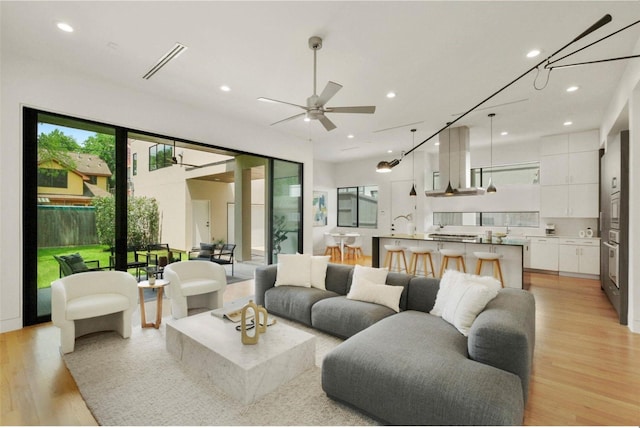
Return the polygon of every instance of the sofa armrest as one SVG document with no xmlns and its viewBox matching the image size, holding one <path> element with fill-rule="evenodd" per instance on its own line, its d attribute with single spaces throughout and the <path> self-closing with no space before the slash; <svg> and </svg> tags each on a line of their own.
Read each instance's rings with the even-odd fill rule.
<svg viewBox="0 0 640 428">
<path fill-rule="evenodd" d="M 518 375 L 521 378 L 525 404 L 528 397 L 528 389 L 533 357 L 535 338 L 535 301 L 533 295 L 527 291 L 511 289 L 503 289 L 499 293 L 476 318 L 469 332 L 468 341 L 468 352 L 471 359 Z"/>
<path fill-rule="evenodd" d="M 273 265 L 261 266 L 257 267 L 255 271 L 255 303 L 259 305 L 265 305 L 265 292 L 269 289 L 274 287 L 276 279 L 277 271 L 277 264 L 271 264 Z"/>
</svg>

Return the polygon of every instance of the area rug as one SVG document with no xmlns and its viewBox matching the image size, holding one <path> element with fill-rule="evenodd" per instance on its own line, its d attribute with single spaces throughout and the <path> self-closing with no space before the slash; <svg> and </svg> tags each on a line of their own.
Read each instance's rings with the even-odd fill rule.
<svg viewBox="0 0 640 428">
<path fill-rule="evenodd" d="M 76 382 L 87 405 L 100 425 L 155 426 L 215 425 L 228 426 L 271 425 L 307 425 L 316 426 L 377 425 L 375 421 L 353 409 L 328 398 L 321 388 L 321 365 L 323 356 L 342 341 L 292 321 L 277 320 L 316 335 L 316 366 L 252 404 L 245 405 L 228 396 L 210 382 L 207 377 L 181 365 L 165 350 L 165 322 L 159 330 L 134 327 L 131 338 L 123 339 L 115 332 L 98 333 L 76 339 L 75 352 L 64 355 L 64 360 Z"/>
</svg>

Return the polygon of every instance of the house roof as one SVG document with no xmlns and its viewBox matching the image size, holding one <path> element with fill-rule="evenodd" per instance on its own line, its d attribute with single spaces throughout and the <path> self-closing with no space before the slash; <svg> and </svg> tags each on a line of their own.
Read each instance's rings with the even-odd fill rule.
<svg viewBox="0 0 640 428">
<path fill-rule="evenodd" d="M 112 174 L 106 162 L 98 156 L 93 154 L 69 153 L 69 155 L 76 165 L 76 171 L 85 175 L 100 176 L 110 177 Z"/>
<path fill-rule="evenodd" d="M 71 152 L 67 152 L 68 156 L 75 164 L 74 172 L 86 178 L 86 176 L 102 176 L 109 177 L 113 175 L 110 169 L 106 162 L 98 156 L 93 154 L 87 154 Z M 60 164 L 64 164 L 64 162 L 56 159 L 55 161 Z M 43 159 L 39 159 L 39 164 L 45 160 Z"/>
</svg>

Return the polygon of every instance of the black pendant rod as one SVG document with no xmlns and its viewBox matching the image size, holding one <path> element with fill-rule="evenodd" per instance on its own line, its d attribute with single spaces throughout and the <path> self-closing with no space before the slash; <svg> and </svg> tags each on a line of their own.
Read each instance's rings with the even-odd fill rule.
<svg viewBox="0 0 640 428">
<path fill-rule="evenodd" d="M 590 47 L 615 35 L 639 23 L 640 23 L 640 20 L 638 20 L 620 29 L 601 38 L 579 49 L 568 54 L 545 65 L 545 68 L 561 68 L 561 66 L 553 67 L 549 67 L 552 65 L 564 59 Z"/>
<path fill-rule="evenodd" d="M 550 61 L 551 58 L 571 45 L 596 30 L 610 22 L 612 18 L 610 14 L 607 14 L 600 19 L 581 34 L 549 56 L 514 79 L 468 110 L 446 125 L 404 154 L 404 157 L 417 149 L 444 130 L 448 128 L 476 109 L 480 106 L 494 97 L 512 85 L 543 64 Z"/>
<path fill-rule="evenodd" d="M 637 58 L 640 58 L 640 55 L 630 55 L 632 56 L 627 56 L 611 58 L 605 59 L 582 62 L 578 63 L 566 64 L 556 66 L 546 67 L 550 70 L 566 68 L 592 64 L 622 60 Z"/>
</svg>

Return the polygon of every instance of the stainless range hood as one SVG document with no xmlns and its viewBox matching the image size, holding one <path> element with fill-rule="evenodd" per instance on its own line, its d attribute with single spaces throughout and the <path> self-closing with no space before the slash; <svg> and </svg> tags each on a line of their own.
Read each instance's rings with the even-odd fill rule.
<svg viewBox="0 0 640 428">
<path fill-rule="evenodd" d="M 432 197 L 467 196 L 480 195 L 485 194 L 485 189 L 477 187 L 470 187 L 470 153 L 469 128 L 465 126 L 451 128 L 440 132 L 439 137 L 439 166 L 440 184 L 444 188 L 437 190 L 425 191 L 425 196 Z M 446 186 L 450 182 L 454 190 L 453 195 L 445 193 Z"/>
</svg>

